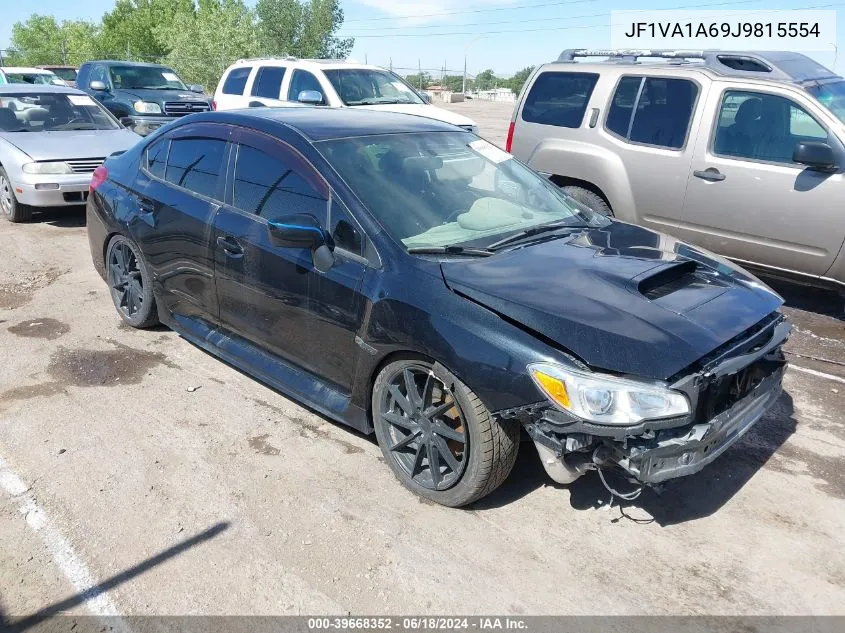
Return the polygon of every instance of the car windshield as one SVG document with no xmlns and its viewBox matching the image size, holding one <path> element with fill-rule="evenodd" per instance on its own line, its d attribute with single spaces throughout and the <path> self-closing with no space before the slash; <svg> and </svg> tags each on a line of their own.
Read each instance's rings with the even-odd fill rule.
<svg viewBox="0 0 845 633">
<path fill-rule="evenodd" d="M 118 129 L 119 125 L 100 105 L 89 96 L 84 94 L 70 94 L 49 92 L 5 93 L 0 89 L 0 132 L 39 132 L 85 130 L 103 130 Z"/>
<path fill-rule="evenodd" d="M 395 134 L 339 139 L 315 144 L 370 211 L 392 236 L 409 248 L 441 247 L 459 245 L 486 246 L 508 236 L 542 224 L 553 223 L 567 226 L 604 225 L 609 221 L 572 200 L 551 183 L 517 161 L 508 153 L 470 133 L 457 132 Z"/>
<path fill-rule="evenodd" d="M 840 121 L 845 122 L 845 81 L 839 81 L 831 82 L 807 87 L 807 91 L 815 97 L 823 105 L 835 115 Z"/>
<path fill-rule="evenodd" d="M 329 80 L 343 102 L 349 106 L 387 104 L 425 104 L 419 95 L 402 79 L 391 72 L 368 69 L 334 69 L 324 71 Z"/>
<path fill-rule="evenodd" d="M 142 66 L 113 66 L 109 70 L 112 83 L 116 89 L 121 89 L 186 90 L 186 86 L 174 71 L 166 67 Z"/>
<path fill-rule="evenodd" d="M 75 81 L 77 76 L 77 71 L 73 68 L 52 68 L 48 70 L 50 70 L 56 74 L 57 76 L 66 81 Z"/>
<path fill-rule="evenodd" d="M 15 72 L 13 73 L 6 73 L 9 83 L 16 84 L 50 85 L 57 77 L 54 74 L 45 72 L 39 73 Z"/>
</svg>

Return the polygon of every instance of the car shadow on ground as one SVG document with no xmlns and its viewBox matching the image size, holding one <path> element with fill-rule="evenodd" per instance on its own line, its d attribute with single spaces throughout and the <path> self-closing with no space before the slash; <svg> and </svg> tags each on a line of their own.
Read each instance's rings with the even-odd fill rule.
<svg viewBox="0 0 845 633">
<path fill-rule="evenodd" d="M 33 214 L 31 222 L 48 224 L 60 228 L 78 228 L 86 226 L 86 208 L 83 204 L 79 206 L 55 207 L 47 207 L 36 210 Z"/>
<path fill-rule="evenodd" d="M 659 492 L 649 488 L 644 489 L 640 497 L 632 501 L 614 499 L 613 521 L 625 519 L 641 523 L 654 522 L 661 526 L 683 523 L 712 515 L 728 502 L 760 470 L 795 431 L 797 423 L 795 418 L 792 397 L 784 392 L 769 412 L 739 441 L 716 460 L 698 473 L 669 482 Z M 611 496 L 595 472 L 588 473 L 569 486 L 554 484 L 545 473 L 536 451 L 530 442 L 523 442 L 516 465 L 507 481 L 489 496 L 473 504 L 473 509 L 493 508 L 512 503 L 542 486 L 552 486 L 560 489 L 563 495 L 568 487 L 570 505 L 577 510 L 596 509 L 607 506 Z M 607 479 L 609 484 L 621 492 L 631 491 L 634 487 L 622 478 L 608 474 Z"/>
<path fill-rule="evenodd" d="M 37 627 L 45 621 L 101 595 L 198 545 L 213 539 L 230 527 L 230 522 L 219 522 L 209 528 L 166 549 L 115 575 L 84 591 L 42 608 L 36 612 L 18 619 L 14 619 L 0 611 L 0 630 L 12 633 L 19 633 Z M 106 630 L 111 627 L 101 627 L 97 630 Z M 68 629 L 73 630 L 75 624 Z"/>
<path fill-rule="evenodd" d="M 784 298 L 785 306 L 834 318 L 841 321 L 845 321 L 845 297 L 832 290 L 821 289 L 780 280 L 764 278 L 764 281 Z"/>
</svg>

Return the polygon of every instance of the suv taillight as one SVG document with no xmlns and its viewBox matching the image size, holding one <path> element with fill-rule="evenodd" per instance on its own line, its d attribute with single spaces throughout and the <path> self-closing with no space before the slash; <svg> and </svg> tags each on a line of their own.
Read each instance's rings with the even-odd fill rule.
<svg viewBox="0 0 845 633">
<path fill-rule="evenodd" d="M 513 138 L 515 126 L 515 122 L 511 121 L 509 125 L 507 137 L 506 142 L 506 151 L 510 153 L 512 149 Z"/>
<path fill-rule="evenodd" d="M 217 107 L 216 100 L 213 100 L 211 106 L 212 111 L 216 111 L 217 109 Z"/>
<path fill-rule="evenodd" d="M 103 165 L 101 165 L 96 168 L 92 174 L 91 180 L 89 186 L 89 191 L 92 192 L 96 190 L 108 177 L 108 169 Z"/>
</svg>

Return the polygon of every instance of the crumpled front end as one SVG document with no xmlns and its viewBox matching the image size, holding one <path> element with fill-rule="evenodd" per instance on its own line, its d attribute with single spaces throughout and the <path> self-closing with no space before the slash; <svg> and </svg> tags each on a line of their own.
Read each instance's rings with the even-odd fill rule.
<svg viewBox="0 0 845 633">
<path fill-rule="evenodd" d="M 773 314 L 700 360 L 668 382 L 668 388 L 687 395 L 689 406 L 689 414 L 670 418 L 641 420 L 634 424 L 600 424 L 579 418 L 570 412 L 546 403 L 500 412 L 501 417 L 520 419 L 537 446 L 543 464 L 549 476 L 559 483 L 570 483 L 591 469 L 621 468 L 631 481 L 646 485 L 656 485 L 667 480 L 696 473 L 715 460 L 760 420 L 780 396 L 786 364 L 782 349 L 792 329 L 779 312 Z"/>
</svg>

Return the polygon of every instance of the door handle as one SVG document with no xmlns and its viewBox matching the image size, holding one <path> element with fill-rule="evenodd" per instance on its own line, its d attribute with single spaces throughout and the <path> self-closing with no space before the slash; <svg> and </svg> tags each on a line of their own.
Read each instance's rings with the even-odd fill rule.
<svg viewBox="0 0 845 633">
<path fill-rule="evenodd" d="M 152 214 L 155 210 L 155 206 L 152 200 L 144 198 L 138 198 L 138 206 L 141 212 L 145 214 Z"/>
<path fill-rule="evenodd" d="M 712 167 L 705 170 L 694 171 L 693 174 L 696 177 L 707 181 L 714 182 L 722 181 L 726 179 L 726 175 L 720 173 L 718 169 Z"/>
<path fill-rule="evenodd" d="M 216 240 L 217 243 L 229 257 L 238 258 L 243 256 L 244 250 L 238 241 L 234 238 L 230 236 L 219 236 Z"/>
</svg>

